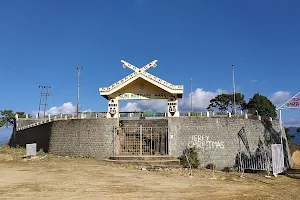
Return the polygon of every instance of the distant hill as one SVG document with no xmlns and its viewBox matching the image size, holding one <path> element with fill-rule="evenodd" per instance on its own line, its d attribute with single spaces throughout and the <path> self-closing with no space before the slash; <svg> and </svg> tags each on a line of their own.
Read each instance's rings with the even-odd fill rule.
<svg viewBox="0 0 300 200">
<path fill-rule="evenodd" d="M 12 132 L 12 127 L 7 128 L 5 127 L 1 127 L 0 130 L 0 146 L 5 143 L 10 139 Z"/>
<path fill-rule="evenodd" d="M 296 136 L 291 140 L 295 143 L 300 144 L 300 133 L 297 133 L 297 128 L 299 127 L 289 127 L 290 131 L 289 134 L 293 136 Z"/>
</svg>

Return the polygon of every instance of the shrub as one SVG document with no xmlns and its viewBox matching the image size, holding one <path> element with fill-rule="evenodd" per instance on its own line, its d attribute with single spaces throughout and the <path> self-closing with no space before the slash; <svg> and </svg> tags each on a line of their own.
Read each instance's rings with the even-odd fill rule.
<svg viewBox="0 0 300 200">
<path fill-rule="evenodd" d="M 179 157 L 180 161 L 180 163 L 183 167 L 187 168 L 190 167 L 189 164 L 191 165 L 192 168 L 198 168 L 198 167 L 200 164 L 198 157 L 198 154 L 195 147 L 191 148 L 188 148 L 183 151 L 183 155 Z M 187 159 L 188 157 L 188 161 Z"/>
<path fill-rule="evenodd" d="M 212 169 L 210 170 L 215 169 L 216 166 L 214 165 L 216 164 L 210 163 L 206 165 L 206 169 Z"/>
<path fill-rule="evenodd" d="M 37 155 L 42 156 L 44 156 L 46 154 L 43 149 L 44 148 L 40 148 L 38 152 L 37 151 Z"/>
<path fill-rule="evenodd" d="M 230 167 L 225 167 L 221 170 L 225 172 L 229 172 L 228 173 L 232 171 Z"/>
</svg>

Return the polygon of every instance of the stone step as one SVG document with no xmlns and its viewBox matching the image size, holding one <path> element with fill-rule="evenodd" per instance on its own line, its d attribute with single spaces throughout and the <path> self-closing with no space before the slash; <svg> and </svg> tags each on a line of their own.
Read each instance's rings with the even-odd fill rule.
<svg viewBox="0 0 300 200">
<path fill-rule="evenodd" d="M 110 160 L 146 160 L 144 161 L 153 160 L 157 161 L 164 160 L 177 160 L 177 159 L 171 156 L 165 155 L 141 155 L 143 156 L 135 155 L 120 155 L 116 156 L 112 156 L 111 155 Z"/>
<path fill-rule="evenodd" d="M 300 174 L 300 169 L 294 169 L 296 168 L 292 169 L 289 169 L 287 172 L 290 174 Z"/>
<path fill-rule="evenodd" d="M 178 166 L 180 165 L 180 161 L 178 159 L 172 160 L 115 160 L 108 159 L 104 160 L 106 161 L 118 164 L 125 164 L 142 165 L 159 166 Z"/>
</svg>

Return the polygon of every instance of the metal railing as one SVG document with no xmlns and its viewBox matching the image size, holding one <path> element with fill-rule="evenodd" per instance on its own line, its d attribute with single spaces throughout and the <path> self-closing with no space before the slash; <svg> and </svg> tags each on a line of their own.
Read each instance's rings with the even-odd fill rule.
<svg viewBox="0 0 300 200">
<path fill-rule="evenodd" d="M 21 130 L 42 124 L 50 122 L 59 120 L 80 119 L 89 119 L 106 118 L 107 116 L 107 112 L 83 112 L 78 114 L 78 118 L 76 114 L 77 113 L 69 114 L 65 114 L 49 115 L 42 118 L 18 118 L 16 115 L 16 121 L 21 120 L 31 120 L 36 121 L 31 124 L 20 127 L 17 126 L 17 130 Z M 207 111 L 205 112 L 180 112 L 180 117 L 201 117 L 220 118 L 224 118 L 226 117 L 231 118 L 248 119 L 263 120 L 267 120 L 271 121 L 275 119 L 269 118 L 262 118 L 261 116 L 255 115 L 245 114 L 231 115 L 231 113 L 216 113 Z M 145 111 L 143 112 L 119 112 L 119 118 L 122 119 L 138 119 L 142 117 L 143 118 L 167 118 L 168 114 L 164 112 Z"/>
<path fill-rule="evenodd" d="M 262 152 L 258 152 L 252 155 L 248 155 L 240 151 L 237 157 L 237 166 L 239 171 L 243 171 L 247 169 L 252 170 L 256 170 L 261 171 L 270 170 L 272 165 L 271 154 L 269 151 L 266 151 Z"/>
</svg>

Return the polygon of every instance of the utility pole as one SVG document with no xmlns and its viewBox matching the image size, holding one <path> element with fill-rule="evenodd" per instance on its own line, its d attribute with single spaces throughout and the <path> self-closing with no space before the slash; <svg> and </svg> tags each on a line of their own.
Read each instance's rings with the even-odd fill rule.
<svg viewBox="0 0 300 200">
<path fill-rule="evenodd" d="M 232 63 L 232 71 L 233 85 L 233 103 L 234 113 L 236 116 L 236 101 L 235 103 L 236 100 L 235 95 L 236 91 L 235 93 L 235 87 L 234 72 L 234 66 Z"/>
<path fill-rule="evenodd" d="M 79 105 L 79 96 L 80 82 L 80 71 L 84 69 L 83 67 L 81 68 L 80 68 L 77 66 L 76 66 L 78 78 L 77 91 L 77 96 L 76 111 L 77 118 L 78 120 Z"/>
<path fill-rule="evenodd" d="M 190 80 L 191 93 L 191 97 L 190 102 L 191 100 L 190 104 L 191 102 L 191 112 L 193 112 L 193 107 L 192 94 L 192 77 Z"/>
<path fill-rule="evenodd" d="M 40 118 L 41 105 L 42 106 L 44 106 L 44 117 L 45 117 L 47 106 L 48 96 L 50 96 L 50 93 L 48 91 L 49 88 L 51 88 L 51 86 L 38 86 L 38 88 L 41 88 L 41 92 L 40 97 L 39 105 L 38 118 Z M 42 102 L 43 98 L 44 97 L 45 97 L 45 101 L 44 103 Z M 44 89 L 46 89 L 46 92 L 43 92 Z"/>
<path fill-rule="evenodd" d="M 42 88 L 41 91 L 39 104 L 38 113 L 38 118 L 40 118 L 40 111 L 42 98 L 43 92 L 43 88 L 45 87 L 39 86 L 38 87 L 38 88 Z"/>
</svg>

